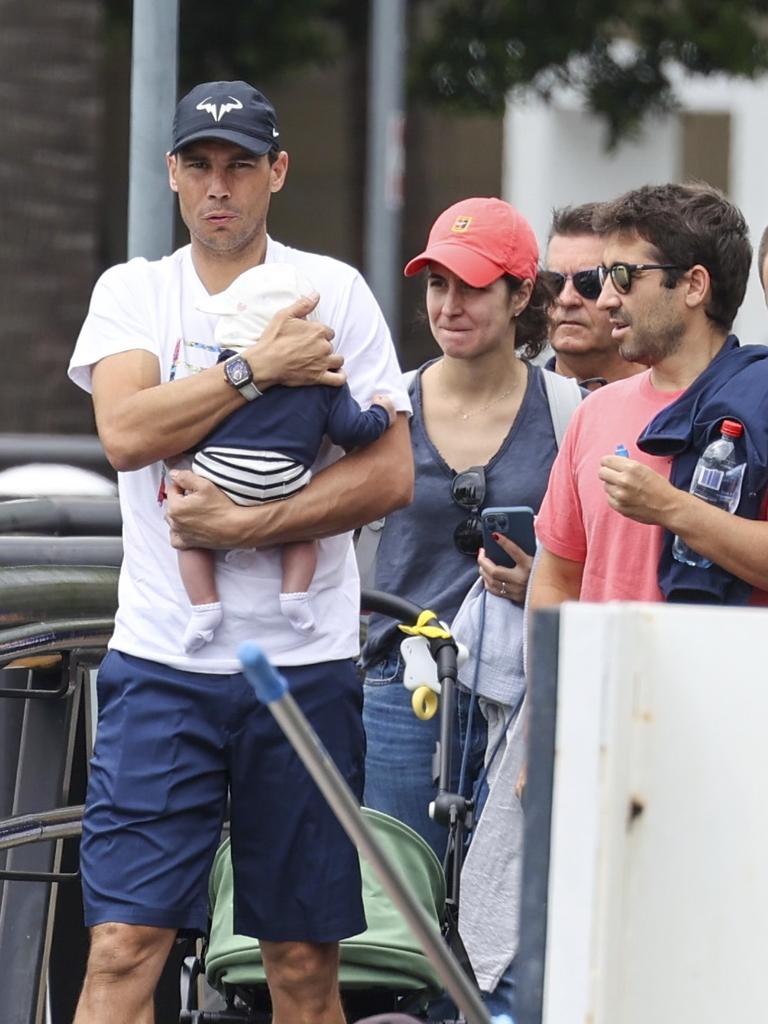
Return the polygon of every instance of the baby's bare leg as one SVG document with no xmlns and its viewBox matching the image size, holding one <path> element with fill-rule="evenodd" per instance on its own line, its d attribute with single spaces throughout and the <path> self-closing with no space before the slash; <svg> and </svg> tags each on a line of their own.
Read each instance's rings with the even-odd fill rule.
<svg viewBox="0 0 768 1024">
<path fill-rule="evenodd" d="M 213 551 L 201 548 L 191 548 L 178 551 L 178 562 L 181 579 L 190 601 L 194 605 L 218 602 L 219 598 L 215 575 L 215 556 Z"/>
<path fill-rule="evenodd" d="M 295 593 L 306 592 L 309 588 L 316 569 L 317 557 L 316 544 L 312 541 L 285 543 L 281 548 L 282 568 L 282 591 L 288 593 Z"/>
<path fill-rule="evenodd" d="M 280 598 L 281 611 L 298 631 L 305 633 L 313 632 L 316 626 L 309 600 L 308 590 L 315 572 L 317 560 L 317 552 L 315 543 L 311 541 L 284 544 L 281 549 L 282 567 L 282 584 Z"/>
<path fill-rule="evenodd" d="M 212 640 L 215 631 L 222 619 L 222 610 L 215 578 L 215 556 L 213 551 L 200 548 L 183 549 L 178 552 L 178 564 L 182 581 L 192 606 L 192 614 L 185 630 L 183 641 L 184 650 L 188 653 L 193 652 Z"/>
</svg>

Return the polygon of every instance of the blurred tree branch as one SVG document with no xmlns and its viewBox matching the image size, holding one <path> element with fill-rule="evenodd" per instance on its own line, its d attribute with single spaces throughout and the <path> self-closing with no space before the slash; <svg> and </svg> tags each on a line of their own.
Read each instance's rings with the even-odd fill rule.
<svg viewBox="0 0 768 1024">
<path fill-rule="evenodd" d="M 768 70 L 768 0 L 626 0 L 621 4 L 598 0 L 409 0 L 411 35 L 409 43 L 409 88 L 412 96 L 441 107 L 501 113 L 509 91 L 530 91 L 548 99 L 556 87 L 570 86 L 607 125 L 610 144 L 634 132 L 646 114 L 671 110 L 677 105 L 669 69 L 674 62 L 689 72 L 707 75 L 719 72 L 752 78 Z M 363 0 L 222 0 L 206 4 L 181 0 L 181 86 L 208 79 L 239 77 L 268 81 L 302 65 L 330 63 L 346 51 L 360 52 L 366 47 L 369 4 Z M 105 0 L 112 18 L 130 19 L 130 0 Z"/>
<path fill-rule="evenodd" d="M 569 86 L 582 97 L 587 107 L 606 121 L 610 145 L 635 132 L 645 114 L 673 109 L 676 103 L 669 67 L 674 62 L 687 71 L 706 75 L 721 72 L 751 78 L 768 70 L 768 1 L 759 0 L 625 0 L 621 4 L 599 0 L 434 0 L 422 38 L 412 41 L 412 90 L 435 103 L 488 111 L 502 111 L 509 90 L 531 90 L 547 100 L 556 86 Z"/>
</svg>

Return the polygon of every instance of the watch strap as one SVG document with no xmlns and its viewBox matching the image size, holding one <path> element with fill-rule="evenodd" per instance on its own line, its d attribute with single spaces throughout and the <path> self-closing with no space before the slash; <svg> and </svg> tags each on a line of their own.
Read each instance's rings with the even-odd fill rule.
<svg viewBox="0 0 768 1024">
<path fill-rule="evenodd" d="M 262 393 L 253 382 L 246 382 L 236 386 L 241 395 L 248 401 L 252 401 L 258 398 L 262 397 Z"/>
</svg>

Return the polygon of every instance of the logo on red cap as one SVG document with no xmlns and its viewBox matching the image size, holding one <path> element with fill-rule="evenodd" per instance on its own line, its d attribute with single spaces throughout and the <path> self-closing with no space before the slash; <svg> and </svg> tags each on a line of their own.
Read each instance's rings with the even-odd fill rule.
<svg viewBox="0 0 768 1024">
<path fill-rule="evenodd" d="M 473 219 L 471 216 L 458 216 L 454 222 L 450 230 L 455 233 L 463 233 L 467 231 Z"/>
</svg>

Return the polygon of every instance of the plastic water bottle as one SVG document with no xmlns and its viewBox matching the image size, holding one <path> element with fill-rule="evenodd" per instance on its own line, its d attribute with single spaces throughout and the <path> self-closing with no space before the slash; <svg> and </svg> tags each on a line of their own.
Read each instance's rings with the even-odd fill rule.
<svg viewBox="0 0 768 1024">
<path fill-rule="evenodd" d="M 737 463 L 734 440 L 742 435 L 744 429 L 740 423 L 726 419 L 721 426 L 721 437 L 708 445 L 697 462 L 690 487 L 690 493 L 731 513 L 735 512 L 740 500 L 743 477 L 746 467 L 744 463 Z M 679 536 L 675 536 L 672 550 L 675 560 L 693 567 L 708 568 L 713 563 L 689 547 Z"/>
</svg>

